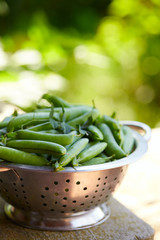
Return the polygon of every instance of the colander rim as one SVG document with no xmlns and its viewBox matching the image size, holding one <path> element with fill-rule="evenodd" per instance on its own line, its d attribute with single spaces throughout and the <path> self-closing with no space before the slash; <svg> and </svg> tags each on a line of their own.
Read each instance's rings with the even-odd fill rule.
<svg viewBox="0 0 160 240">
<path fill-rule="evenodd" d="M 86 166 L 79 166 L 74 168 L 70 167 L 65 167 L 65 169 L 61 171 L 57 172 L 53 171 L 53 168 L 49 166 L 37 166 L 12 163 L 6 162 L 4 161 L 0 163 L 0 168 L 3 167 L 11 169 L 21 169 L 31 171 L 31 170 L 36 171 L 48 172 L 52 172 L 57 174 L 67 172 L 82 172 L 95 171 L 111 169 L 121 167 L 127 165 L 136 161 L 139 159 L 147 152 L 148 146 L 147 142 L 142 135 L 141 135 L 137 132 L 133 130 L 133 133 L 135 141 L 135 149 L 131 154 L 126 157 L 116 160 L 115 161 L 101 164 Z"/>
</svg>

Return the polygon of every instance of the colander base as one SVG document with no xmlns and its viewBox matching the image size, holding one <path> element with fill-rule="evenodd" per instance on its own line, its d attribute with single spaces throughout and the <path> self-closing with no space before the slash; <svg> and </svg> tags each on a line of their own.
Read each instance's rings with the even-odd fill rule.
<svg viewBox="0 0 160 240">
<path fill-rule="evenodd" d="M 78 214 L 70 214 L 72 215 L 66 217 L 60 216 L 55 216 L 53 213 L 53 216 L 48 216 L 41 214 L 43 213 L 29 211 L 25 211 L 17 208 L 7 203 L 6 203 L 4 208 L 6 216 L 10 219 L 17 224 L 22 226 L 24 227 L 41 230 L 61 231 L 78 230 L 92 227 L 101 223 L 108 219 L 110 215 L 110 210 L 109 206 L 105 203 L 102 204 L 90 210 L 81 212 L 78 212 Z"/>
</svg>

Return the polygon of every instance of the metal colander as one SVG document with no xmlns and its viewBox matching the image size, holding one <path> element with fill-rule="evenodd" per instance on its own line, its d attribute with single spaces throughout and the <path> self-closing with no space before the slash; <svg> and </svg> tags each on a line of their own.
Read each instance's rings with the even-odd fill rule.
<svg viewBox="0 0 160 240">
<path fill-rule="evenodd" d="M 147 150 L 147 141 L 150 136 L 150 128 L 146 125 L 142 123 L 130 121 L 130 122 L 124 121 L 123 124 L 129 125 L 132 127 L 142 129 L 146 136 L 142 136 L 134 130 L 135 146 L 135 151 L 127 157 L 116 161 L 98 165 L 78 167 L 75 169 L 69 167 L 60 172 L 53 172 L 53 169 L 49 167 L 41 167 L 7 163 L 0 163 L 0 194 L 6 202 L 5 207 L 5 212 L 8 217 L 18 224 L 35 229 L 56 230 L 76 230 L 91 227 L 104 221 L 110 216 L 110 210 L 107 202 L 110 197 L 122 180 L 129 164 L 140 158 Z"/>
</svg>

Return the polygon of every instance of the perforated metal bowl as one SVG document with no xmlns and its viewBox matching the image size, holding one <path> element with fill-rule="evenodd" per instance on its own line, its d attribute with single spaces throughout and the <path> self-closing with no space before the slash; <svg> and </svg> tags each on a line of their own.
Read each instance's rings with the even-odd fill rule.
<svg viewBox="0 0 160 240">
<path fill-rule="evenodd" d="M 111 195 L 119 184 L 120 184 L 125 174 L 128 165 L 141 157 L 147 150 L 147 141 L 150 136 L 150 128 L 146 125 L 142 123 L 130 121 L 130 122 L 125 121 L 121 124 L 129 125 L 133 128 L 138 128 L 145 132 L 145 136 L 142 136 L 134 130 L 135 146 L 135 150 L 128 157 L 112 162 L 98 165 L 78 167 L 75 169 L 67 167 L 64 171 L 58 172 L 53 172 L 53 169 L 49 167 L 41 167 L 7 163 L 0 163 L 0 194 L 6 202 L 5 207 L 5 213 L 10 219 L 19 224 L 30 228 L 50 230 L 76 230 L 90 227 L 98 224 L 106 220 L 110 214 L 110 210 L 107 202 Z"/>
</svg>

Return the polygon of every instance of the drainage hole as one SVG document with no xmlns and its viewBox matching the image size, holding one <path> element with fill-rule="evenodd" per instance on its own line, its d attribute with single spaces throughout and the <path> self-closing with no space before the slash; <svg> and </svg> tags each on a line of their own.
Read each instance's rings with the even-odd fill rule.
<svg viewBox="0 0 160 240">
<path fill-rule="evenodd" d="M 72 211 L 75 211 L 75 209 L 72 209 Z"/>
<path fill-rule="evenodd" d="M 87 190 L 87 187 L 84 187 L 83 190 Z"/>
<path fill-rule="evenodd" d="M 103 187 L 102 191 L 106 190 L 104 189 Z"/>
<path fill-rule="evenodd" d="M 94 192 L 97 193 L 99 191 L 97 190 Z"/>
<path fill-rule="evenodd" d="M 51 209 L 49 210 L 53 212 L 54 210 L 55 209 Z"/>
<path fill-rule="evenodd" d="M 24 195 L 24 199 L 27 199 L 26 195 L 25 197 Z"/>
<path fill-rule="evenodd" d="M 64 211 L 61 211 L 61 213 L 64 213 Z"/>
<path fill-rule="evenodd" d="M 69 183 L 70 181 L 70 179 L 67 179 L 66 182 Z"/>
<path fill-rule="evenodd" d="M 14 181 L 13 185 L 16 186 L 16 183 Z"/>
<path fill-rule="evenodd" d="M 47 206 L 47 204 L 45 203 L 43 203 L 43 206 Z"/>
<path fill-rule="evenodd" d="M 71 201 L 74 203 L 76 203 L 76 200 L 73 200 L 75 201 Z"/>
<path fill-rule="evenodd" d="M 104 178 L 107 179 L 109 177 L 107 176 Z"/>
<path fill-rule="evenodd" d="M 66 187 L 65 192 L 68 192 L 70 190 L 67 188 Z"/>
<path fill-rule="evenodd" d="M 27 192 L 23 190 L 23 193 L 25 193 Z"/>
<path fill-rule="evenodd" d="M 85 198 L 88 198 L 89 196 L 90 195 L 86 195 Z"/>
<path fill-rule="evenodd" d="M 96 187 L 99 187 L 99 184 L 97 184 Z"/>
<path fill-rule="evenodd" d="M 98 180 L 101 180 L 101 178 L 98 178 Z"/>
<path fill-rule="evenodd" d="M 95 196 L 91 197 L 94 198 L 95 198 Z"/>
<path fill-rule="evenodd" d="M 41 198 L 45 198 L 45 196 L 43 195 L 41 195 Z"/>
<path fill-rule="evenodd" d="M 49 190 L 49 187 L 45 187 L 45 190 Z"/>
<path fill-rule="evenodd" d="M 3 181 L 4 180 L 0 179 L 0 182 L 3 183 Z"/>
<path fill-rule="evenodd" d="M 104 185 L 106 185 L 106 182 L 104 182 Z"/>
<path fill-rule="evenodd" d="M 68 206 L 67 205 L 63 205 L 64 208 Z"/>
<path fill-rule="evenodd" d="M 82 206 L 85 204 L 83 203 L 79 204 Z"/>
<path fill-rule="evenodd" d="M 55 201 L 55 205 L 56 204 L 59 202 Z"/>
<path fill-rule="evenodd" d="M 17 199 L 19 196 L 17 193 L 16 195 Z"/>
<path fill-rule="evenodd" d="M 20 178 L 20 181 L 23 181 L 23 178 Z"/>
<path fill-rule="evenodd" d="M 56 192 L 53 194 L 56 196 L 60 195 Z"/>
<path fill-rule="evenodd" d="M 24 187 L 23 183 L 21 186 L 22 187 Z"/>
<path fill-rule="evenodd" d="M 13 189 L 16 191 L 17 191 L 17 189 Z"/>
<path fill-rule="evenodd" d="M 67 197 L 62 198 L 65 200 L 67 200 Z"/>
<path fill-rule="evenodd" d="M 54 181 L 54 184 L 57 185 L 58 185 L 58 181 Z"/>
<path fill-rule="evenodd" d="M 80 181 L 77 181 L 76 184 L 79 185 L 80 183 Z"/>
</svg>

